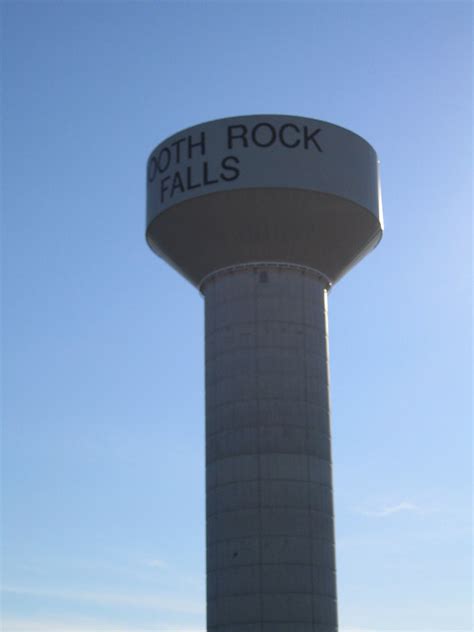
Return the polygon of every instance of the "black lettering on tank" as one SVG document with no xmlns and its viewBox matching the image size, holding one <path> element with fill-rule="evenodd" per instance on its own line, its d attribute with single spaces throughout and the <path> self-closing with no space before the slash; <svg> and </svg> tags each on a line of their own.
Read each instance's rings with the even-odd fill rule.
<svg viewBox="0 0 474 632">
<path fill-rule="evenodd" d="M 206 148 L 205 143 L 205 134 L 203 130 L 200 134 L 200 140 L 194 143 L 192 135 L 188 135 L 188 158 L 191 159 L 193 154 L 193 148 L 200 148 L 201 152 L 201 155 L 205 155 Z"/>
<path fill-rule="evenodd" d="M 286 124 L 282 125 L 279 131 L 279 139 L 282 145 L 288 148 L 294 148 L 299 145 L 301 141 L 299 138 L 295 138 L 293 142 L 289 142 L 288 136 L 285 136 L 285 131 L 290 128 L 294 130 L 298 134 L 300 130 L 295 124 L 291 123 Z"/>
<path fill-rule="evenodd" d="M 171 143 L 171 147 L 175 147 L 175 160 L 177 164 L 179 164 L 181 160 L 181 144 L 185 142 L 186 138 L 181 138 Z"/>
<path fill-rule="evenodd" d="M 158 158 L 158 169 L 160 173 L 162 173 L 167 170 L 170 164 L 171 158 L 171 153 L 168 147 L 163 147 L 160 151 Z"/>
<path fill-rule="evenodd" d="M 205 186 L 214 184 L 218 183 L 218 179 L 210 179 L 209 177 L 209 173 L 208 162 L 204 160 L 203 165 L 203 183 Z"/>
<path fill-rule="evenodd" d="M 164 196 L 166 191 L 168 191 L 167 182 L 168 181 L 170 180 L 170 176 L 166 176 L 160 180 L 160 197 L 162 204 L 164 201 Z"/>
<path fill-rule="evenodd" d="M 185 189 L 180 172 L 176 171 L 173 177 L 172 185 L 171 188 L 170 197 L 173 197 L 176 190 L 179 189 L 180 192 L 184 193 Z"/>
<path fill-rule="evenodd" d="M 248 147 L 248 143 L 247 136 L 248 131 L 246 126 L 242 124 L 236 125 L 231 125 L 227 127 L 227 149 L 233 149 L 233 140 L 242 140 L 243 145 L 246 149 Z"/>
<path fill-rule="evenodd" d="M 252 130 L 252 139 L 255 145 L 259 147 L 268 147 L 272 145 L 275 141 L 277 136 L 275 128 L 271 124 L 263 122 L 256 125 Z M 264 142 L 262 139 L 262 134 L 260 134 L 260 141 L 257 137 L 257 130 L 261 130 L 264 128 L 269 130 L 270 134 Z M 264 132 L 263 137 L 267 136 L 268 132 Z"/>
<path fill-rule="evenodd" d="M 227 181 L 232 181 L 238 178 L 240 174 L 240 170 L 237 166 L 233 166 L 232 163 L 238 165 L 240 162 L 238 157 L 234 156 L 226 156 L 221 162 L 221 166 L 224 171 L 228 171 L 232 173 L 232 175 L 228 175 L 222 171 L 220 175 L 222 180 Z"/>
<path fill-rule="evenodd" d="M 200 182 L 192 183 L 192 170 L 191 166 L 188 166 L 186 171 L 187 175 L 186 180 L 187 190 L 191 190 L 202 187 Z"/>
<path fill-rule="evenodd" d="M 149 159 L 148 166 L 147 174 L 148 182 L 153 182 L 156 176 L 158 169 L 157 161 L 154 155 Z"/>
<path fill-rule="evenodd" d="M 322 149 L 315 137 L 315 136 L 321 132 L 321 128 L 319 128 L 315 130 L 310 134 L 307 126 L 304 126 L 304 145 L 305 149 L 309 149 L 309 142 L 312 141 L 313 145 L 316 147 L 319 152 L 322 152 Z"/>
</svg>

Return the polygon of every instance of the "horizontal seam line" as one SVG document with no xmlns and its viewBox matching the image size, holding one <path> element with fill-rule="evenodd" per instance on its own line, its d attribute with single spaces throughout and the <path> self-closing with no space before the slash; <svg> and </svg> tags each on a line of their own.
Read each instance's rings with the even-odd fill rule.
<svg viewBox="0 0 474 632">
<path fill-rule="evenodd" d="M 244 511 L 248 511 L 262 509 L 268 509 L 277 511 L 290 509 L 312 514 L 314 513 L 325 516 L 329 518 L 333 518 L 333 513 L 327 513 L 327 512 L 314 509 L 306 509 L 301 507 L 288 505 L 275 507 L 274 505 L 263 505 L 257 504 L 257 507 L 242 507 L 238 509 L 229 509 L 211 513 L 207 513 L 207 519 L 219 515 L 233 513 L 240 513 Z"/>
<path fill-rule="evenodd" d="M 277 452 L 257 453 L 253 453 L 244 452 L 236 454 L 227 456 L 211 460 L 206 463 L 209 465 L 230 459 L 234 459 L 243 456 L 257 456 L 261 457 L 286 456 L 296 456 L 300 457 L 302 456 L 311 457 L 328 464 L 332 469 L 332 464 L 330 460 L 325 458 L 322 458 L 318 456 L 306 453 L 286 452 Z M 306 479 L 300 479 L 303 480 L 308 480 Z"/>
<path fill-rule="evenodd" d="M 285 596 L 289 594 L 294 595 L 302 595 L 317 596 L 318 593 L 309 592 L 305 591 L 296 591 L 292 592 L 288 591 L 280 591 L 276 592 L 265 592 L 259 594 L 266 595 L 270 595 L 274 596 L 279 595 Z M 222 595 L 222 597 L 228 597 L 245 595 L 246 596 L 253 595 L 257 596 L 255 592 L 250 592 L 248 593 L 238 593 L 226 595 Z M 332 597 L 329 595 L 319 595 L 324 596 L 328 598 L 328 600 L 336 602 L 338 598 Z M 217 601 L 217 598 L 212 598 L 207 601 Z"/>
<path fill-rule="evenodd" d="M 316 593 L 305 591 L 289 591 L 267 592 L 259 591 L 258 594 L 264 596 L 285 595 L 301 595 L 318 596 L 327 597 L 327 599 L 332 601 L 336 601 L 336 598 L 326 593 Z M 250 592 L 246 592 L 240 593 L 238 592 L 219 595 L 218 597 L 207 600 L 209 601 L 216 601 L 220 598 L 242 596 L 256 595 L 255 590 Z"/>
<path fill-rule="evenodd" d="M 323 487 L 332 490 L 333 488 L 331 484 L 305 479 L 290 479 L 292 478 L 279 479 L 260 477 L 261 478 L 243 479 L 233 481 L 229 481 L 225 483 L 217 483 L 214 485 L 208 487 L 208 492 L 218 488 L 227 487 L 231 485 L 235 485 L 249 483 L 269 482 L 282 483 L 290 482 L 293 483 L 300 483 L 312 485 L 316 485 L 319 487 Z"/>
<path fill-rule="evenodd" d="M 289 566 L 302 566 L 306 568 L 322 570 L 327 571 L 335 575 L 337 570 L 335 568 L 323 565 L 305 564 L 297 562 L 262 562 L 262 564 L 258 563 L 251 563 L 237 564 L 222 566 L 217 566 L 207 571 L 207 574 L 229 569 L 240 568 L 244 568 L 253 567 L 258 568 L 261 566 L 274 566 L 278 567 Z"/>
<path fill-rule="evenodd" d="M 333 538 L 315 537 L 304 535 L 291 535 L 287 533 L 282 534 L 259 534 L 248 536 L 238 536 L 231 538 L 223 538 L 209 542 L 207 543 L 211 545 L 235 542 L 241 542 L 242 540 L 261 539 L 283 538 L 290 539 L 290 538 L 299 540 L 303 539 L 312 542 L 322 542 L 326 544 L 330 544 L 335 549 L 335 543 Z"/>
<path fill-rule="evenodd" d="M 206 332 L 206 336 L 212 335 L 217 332 L 229 330 L 226 328 L 232 328 L 252 325 L 254 332 L 255 330 L 255 325 L 262 327 L 271 323 L 282 326 L 293 327 L 299 327 L 320 332 L 322 332 L 326 338 L 328 335 L 326 331 L 325 320 L 323 317 L 321 326 L 306 322 L 290 320 L 285 320 L 269 318 L 265 318 L 260 315 L 257 319 L 235 320 L 228 321 L 228 324 L 218 326 Z M 213 306 L 212 310 L 217 319 L 216 313 L 216 306 Z"/>
<path fill-rule="evenodd" d="M 252 424 L 239 425 L 234 428 L 228 428 L 205 433 L 207 438 L 208 438 L 227 433 L 229 434 L 244 429 L 260 429 L 263 431 L 273 428 L 277 428 L 306 430 L 310 427 L 314 427 L 316 430 L 317 424 L 309 422 L 306 424 L 278 423 L 269 423 L 265 424 L 256 422 L 258 423 Z M 318 431 L 317 436 L 327 439 L 331 439 L 331 434 L 326 432 Z"/>
<path fill-rule="evenodd" d="M 290 510 L 309 511 L 317 514 L 326 516 L 329 518 L 333 518 L 333 513 L 327 513 L 326 511 L 313 509 L 309 510 L 305 509 L 298 505 L 279 505 L 275 506 L 275 504 L 269 505 L 262 505 L 257 502 L 255 505 L 243 506 L 238 509 L 228 509 L 207 513 L 207 518 L 209 519 L 218 516 L 233 513 L 254 510 L 265 510 L 270 509 L 278 511 L 281 510 Z"/>
<path fill-rule="evenodd" d="M 304 404 L 310 404 L 315 405 L 314 400 L 309 400 L 305 398 L 273 397 L 264 397 L 259 394 L 258 398 L 256 397 L 253 398 L 251 397 L 243 399 L 232 399 L 215 404 L 207 404 L 206 407 L 210 410 L 239 403 L 258 401 L 268 401 L 291 402 L 293 403 L 296 402 Z M 316 404 L 316 407 L 329 413 L 329 407 L 321 406 Z"/>
<path fill-rule="evenodd" d="M 313 452 L 306 451 L 294 452 L 283 453 L 265 452 L 253 452 L 247 449 L 247 451 L 235 453 L 231 453 L 229 456 L 235 457 L 246 456 L 256 456 L 263 457 L 268 456 L 272 457 L 276 454 L 283 456 L 296 456 L 301 458 L 308 457 L 314 457 L 329 462 L 329 458 L 324 458 Z M 218 459 L 213 459 L 210 455 L 206 460 L 206 466 L 212 465 L 212 464 L 226 457 L 222 457 Z M 207 452 L 210 453 L 211 449 L 207 446 Z M 213 450 L 213 452 L 223 452 L 220 450 Z M 307 480 L 306 478 L 301 480 Z"/>
</svg>

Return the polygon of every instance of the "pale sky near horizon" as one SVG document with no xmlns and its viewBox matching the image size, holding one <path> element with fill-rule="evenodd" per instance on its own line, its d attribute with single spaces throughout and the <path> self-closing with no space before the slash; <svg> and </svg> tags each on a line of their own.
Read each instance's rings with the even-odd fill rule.
<svg viewBox="0 0 474 632">
<path fill-rule="evenodd" d="M 7 1 L 2 4 L 3 316 L 3 625 L 2 632 L 203 632 L 205 628 L 204 502 L 204 378 L 203 301 L 196 290 L 149 250 L 144 239 L 146 158 L 157 143 L 180 129 L 214 118 L 251 113 L 287 113 L 331 121 L 364 136 L 377 150 L 381 163 L 385 234 L 381 244 L 331 291 L 329 301 L 334 474 L 340 632 L 464 632 L 471 629 L 471 338 L 472 6 L 470 2 L 252 2 L 40 1 Z"/>
</svg>

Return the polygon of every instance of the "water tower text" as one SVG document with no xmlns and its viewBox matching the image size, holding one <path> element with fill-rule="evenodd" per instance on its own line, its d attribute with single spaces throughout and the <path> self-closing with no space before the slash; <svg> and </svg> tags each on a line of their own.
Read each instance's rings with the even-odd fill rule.
<svg viewBox="0 0 474 632">
<path fill-rule="evenodd" d="M 213 185 L 237 180 L 241 174 L 242 165 L 241 160 L 246 149 L 251 148 L 264 150 L 277 146 L 281 149 L 290 151 L 296 148 L 323 153 L 319 136 L 321 128 L 312 129 L 307 125 L 298 125 L 291 122 L 275 125 L 269 122 L 260 122 L 254 125 L 236 124 L 226 126 L 225 136 L 222 140 L 223 156 L 216 159 L 216 145 L 214 140 L 211 148 L 205 131 L 197 131 L 181 137 L 170 143 L 159 147 L 149 159 L 148 168 L 148 182 L 152 183 L 158 180 L 160 202 L 165 203 L 177 194 Z M 212 157 L 208 157 L 208 149 L 212 150 Z"/>
</svg>

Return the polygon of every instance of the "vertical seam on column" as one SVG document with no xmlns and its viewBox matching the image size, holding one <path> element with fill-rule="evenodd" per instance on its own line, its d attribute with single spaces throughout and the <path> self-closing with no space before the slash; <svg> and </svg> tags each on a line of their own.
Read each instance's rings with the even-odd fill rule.
<svg viewBox="0 0 474 632">
<path fill-rule="evenodd" d="M 314 599 L 315 595 L 314 586 L 314 560 L 313 545 L 312 522 L 312 505 L 311 482 L 311 465 L 310 461 L 311 457 L 308 449 L 306 454 L 307 466 L 308 504 L 310 547 L 311 580 L 311 602 L 312 630 L 315 631 L 315 614 Z M 304 332 L 303 345 L 304 373 L 305 384 L 304 391 L 305 395 L 306 439 L 307 447 L 309 448 L 310 439 L 309 426 L 308 388 L 307 362 L 306 335 Z M 302 272 L 302 322 L 305 323 L 305 317 L 306 297 L 305 286 L 306 276 Z M 304 326 L 302 331 L 305 332 Z"/>
<path fill-rule="evenodd" d="M 217 548 L 214 541 L 210 541 L 208 532 L 209 526 L 209 512 L 207 503 L 209 490 L 208 483 L 209 465 L 207 457 L 207 451 L 209 435 L 208 402 L 210 395 L 211 387 L 208 387 L 207 376 L 208 366 L 205 362 L 205 488 L 206 492 L 205 499 L 205 508 L 206 524 L 205 522 L 206 538 L 206 625 L 209 626 L 209 610 L 210 578 L 208 562 L 209 550 L 213 551 L 214 563 L 213 573 L 216 574 L 216 562 Z M 215 290 L 215 281 L 213 281 L 214 291 L 213 298 L 209 298 L 204 295 L 205 303 L 205 359 L 208 353 L 212 356 L 210 349 L 210 340 L 216 329 Z M 216 591 L 212 590 L 213 600 L 217 601 L 217 596 Z M 214 358 L 212 358 L 213 364 L 213 370 L 215 370 Z M 210 627 L 215 628 L 215 620 Z M 209 305 L 212 304 L 212 312 Z"/>
<path fill-rule="evenodd" d="M 259 277 L 258 268 L 255 268 L 253 273 L 254 287 L 255 350 L 255 365 L 256 399 L 257 425 L 257 458 L 258 498 L 258 575 L 260 620 L 259 625 L 260 631 L 263 632 L 263 599 L 262 588 L 263 586 L 262 577 L 262 504 L 261 499 L 262 495 L 261 484 L 262 486 L 261 467 L 261 429 L 262 427 L 260 415 L 259 378 L 258 345 L 258 291 Z"/>
<path fill-rule="evenodd" d="M 326 370 L 327 381 L 326 383 L 328 402 L 328 416 L 329 428 L 328 426 L 329 443 L 330 483 L 329 491 L 331 495 L 331 504 L 332 510 L 331 514 L 332 524 L 332 537 L 333 551 L 334 573 L 334 587 L 335 613 L 334 628 L 335 632 L 339 629 L 338 615 L 337 588 L 336 542 L 335 523 L 334 492 L 332 470 L 332 422 L 331 399 L 331 391 L 330 386 L 331 382 L 330 367 L 329 338 L 329 334 L 328 293 L 326 288 L 323 293 L 324 303 L 325 342 Z"/>
</svg>

